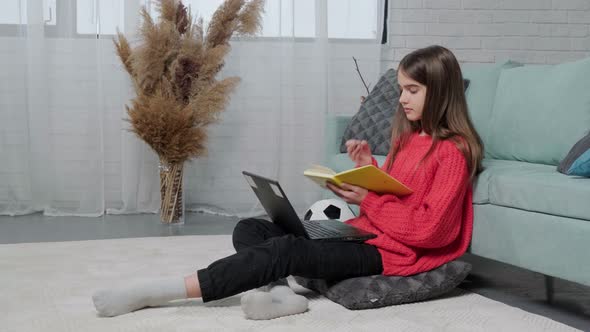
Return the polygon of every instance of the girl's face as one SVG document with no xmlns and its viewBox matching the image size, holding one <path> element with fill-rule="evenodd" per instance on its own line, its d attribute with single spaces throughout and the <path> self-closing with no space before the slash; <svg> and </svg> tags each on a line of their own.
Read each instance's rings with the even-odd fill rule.
<svg viewBox="0 0 590 332">
<path fill-rule="evenodd" d="M 410 78 L 401 70 L 399 69 L 397 77 L 400 90 L 400 96 L 399 101 L 402 106 L 408 120 L 413 121 L 421 120 L 423 111 L 427 87 Z"/>
</svg>

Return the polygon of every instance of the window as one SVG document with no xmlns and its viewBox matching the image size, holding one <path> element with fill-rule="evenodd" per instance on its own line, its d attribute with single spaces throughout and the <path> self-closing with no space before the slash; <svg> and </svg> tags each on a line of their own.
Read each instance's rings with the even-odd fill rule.
<svg viewBox="0 0 590 332">
<path fill-rule="evenodd" d="M 261 37 L 280 37 L 313 38 L 318 37 L 318 22 L 327 22 L 327 37 L 333 39 L 363 39 L 374 40 L 380 38 L 383 4 L 384 0 L 266 0 Z M 75 17 L 66 17 L 59 20 L 56 9 L 56 0 L 42 0 L 43 19 L 46 25 L 51 26 L 48 36 L 77 36 L 81 37 L 114 35 L 118 29 L 125 33 L 125 11 L 137 11 L 140 5 L 146 5 L 151 15 L 156 18 L 156 6 L 152 0 L 75 0 Z M 39 5 L 39 0 L 1 0 L 0 5 L 0 27 L 4 25 L 5 34 L 16 34 L 18 25 L 27 24 L 27 18 L 35 15 L 28 6 Z M 206 27 L 217 7 L 225 0 L 183 0 L 184 4 L 191 9 L 194 17 L 202 16 Z M 63 8 L 59 15 L 70 15 L 70 8 Z M 128 13 L 127 18 L 136 17 Z M 318 16 L 326 19 L 317 20 Z"/>
<path fill-rule="evenodd" d="M 328 0 L 327 6 L 328 30 L 328 37 L 339 39 L 377 39 L 380 35 L 380 13 L 382 5 L 380 5 L 378 0 Z"/>
<path fill-rule="evenodd" d="M 291 0 L 287 1 L 275 0 L 270 0 L 265 3 L 265 12 L 263 15 L 263 20 L 262 37 L 286 37 L 313 38 L 316 36 L 315 13 L 315 0 Z"/>
<path fill-rule="evenodd" d="M 315 0 L 267 0 L 265 3 L 265 11 L 263 14 L 263 25 L 261 33 L 261 37 L 287 37 L 291 36 L 300 37 L 308 37 L 313 38 L 315 35 Z M 222 0 L 183 0 L 184 5 L 190 8 L 193 17 L 202 17 L 205 28 L 211 19 L 215 11 L 224 1 Z M 147 6 L 152 17 L 157 17 L 157 12 L 154 4 L 147 2 Z"/>
<path fill-rule="evenodd" d="M 27 0 L 2 0 L 2 4 L 0 4 L 0 24 L 5 25 L 19 25 L 28 23 L 28 13 Z M 56 25 L 56 0 L 42 0 L 43 19 L 45 24 L 48 25 Z"/>
<path fill-rule="evenodd" d="M 76 33 L 82 35 L 112 35 L 116 34 L 117 28 L 124 33 L 124 2 L 119 0 L 77 0 L 76 7 Z"/>
<path fill-rule="evenodd" d="M 282 37 L 313 38 L 317 36 L 316 27 L 316 1 L 327 1 L 327 6 L 328 38 L 343 39 L 376 39 L 380 37 L 380 28 L 381 12 L 383 5 L 383 0 L 266 0 L 265 5 L 265 12 L 263 18 L 262 37 Z M 193 16 L 201 16 L 206 27 L 217 7 L 222 4 L 224 0 L 183 0 L 184 4 L 191 9 Z M 152 17 L 156 17 L 156 8 L 150 1 L 144 0 Z"/>
</svg>

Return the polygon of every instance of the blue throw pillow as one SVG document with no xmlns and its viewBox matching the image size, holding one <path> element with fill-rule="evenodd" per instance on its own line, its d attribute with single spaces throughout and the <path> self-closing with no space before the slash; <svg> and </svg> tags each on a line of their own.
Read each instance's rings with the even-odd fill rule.
<svg viewBox="0 0 590 332">
<path fill-rule="evenodd" d="M 590 177 L 590 133 L 589 133 L 574 145 L 570 151 L 564 159 L 560 163 L 557 170 L 563 174 L 581 176 L 586 177 Z"/>
</svg>

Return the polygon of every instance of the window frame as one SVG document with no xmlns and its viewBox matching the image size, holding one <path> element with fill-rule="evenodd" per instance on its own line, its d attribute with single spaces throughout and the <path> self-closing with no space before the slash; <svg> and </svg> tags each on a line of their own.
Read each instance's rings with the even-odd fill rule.
<svg viewBox="0 0 590 332">
<path fill-rule="evenodd" d="M 232 36 L 231 41 L 282 41 L 293 40 L 297 42 L 313 42 L 319 39 L 326 39 L 331 43 L 367 43 L 382 42 L 382 34 L 387 22 L 384 22 L 388 8 L 384 8 L 388 1 L 386 0 L 377 0 L 378 13 L 377 20 L 374 27 L 378 30 L 375 38 L 346 38 L 328 37 L 327 25 L 328 13 L 326 0 L 315 0 L 315 16 L 316 20 L 315 24 L 316 32 L 314 37 L 264 36 Z M 67 38 L 69 37 L 79 39 L 109 39 L 113 38 L 114 34 L 108 34 L 92 33 L 88 34 L 78 33 L 77 28 L 78 16 L 75 14 L 71 24 L 60 22 L 59 17 L 67 17 L 67 14 L 77 13 L 77 1 L 69 0 L 55 0 L 56 23 L 53 25 L 44 25 L 44 31 L 46 38 Z M 26 36 L 27 29 L 25 24 L 4 24 L 0 23 L 0 37 L 15 37 Z M 141 8 L 147 0 L 137 0 L 133 7 Z M 128 3 L 128 1 L 124 1 L 124 12 L 131 7 Z M 127 20 L 130 16 L 125 14 L 124 25 L 127 25 Z M 323 16 L 323 20 L 319 18 Z"/>
<path fill-rule="evenodd" d="M 25 28 L 27 24 L 17 23 L 0 23 L 0 37 L 13 37 L 26 36 L 26 30 Z M 44 28 L 47 37 L 47 31 L 49 34 L 53 33 L 57 30 L 58 18 L 57 12 L 59 7 L 57 3 L 61 0 L 55 0 L 55 6 L 56 24 L 48 24 L 45 21 Z M 52 14 L 51 7 L 49 7 L 50 11 L 50 18 Z M 19 6 L 21 1 L 27 1 L 25 0 L 19 0 Z"/>
</svg>

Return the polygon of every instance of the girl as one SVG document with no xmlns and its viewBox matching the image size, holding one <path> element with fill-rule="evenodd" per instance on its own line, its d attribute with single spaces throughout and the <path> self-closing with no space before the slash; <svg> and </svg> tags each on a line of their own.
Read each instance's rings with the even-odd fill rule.
<svg viewBox="0 0 590 332">
<path fill-rule="evenodd" d="M 314 241 L 286 234 L 271 222 L 257 219 L 242 220 L 236 225 L 233 235 L 233 243 L 237 253 L 217 261 L 184 279 L 158 280 L 123 288 L 99 291 L 92 296 L 96 307 L 101 315 L 114 316 L 149 306 L 156 306 L 178 298 L 202 298 L 204 302 L 222 298 L 271 283 L 291 275 L 332 280 L 378 274 L 407 276 L 434 269 L 464 254 L 472 236 L 472 181 L 481 169 L 482 143 L 469 118 L 460 67 L 454 55 L 444 47 L 432 46 L 414 51 L 403 58 L 398 67 L 397 76 L 401 93 L 394 119 L 391 148 L 382 169 L 413 189 L 414 193 L 408 196 L 380 195 L 360 187 L 345 184 L 340 188 L 330 185 L 329 189 L 348 203 L 360 205 L 360 215 L 346 222 L 352 225 L 374 233 L 378 236 L 363 243 Z M 307 303 L 282 289 L 283 295 L 292 295 L 289 300 L 273 297 L 279 293 L 256 298 L 242 297 L 242 306 L 249 318 L 270 318 L 306 310 Z M 359 166 L 377 164 L 366 141 L 351 140 L 346 143 L 348 155 Z"/>
</svg>

